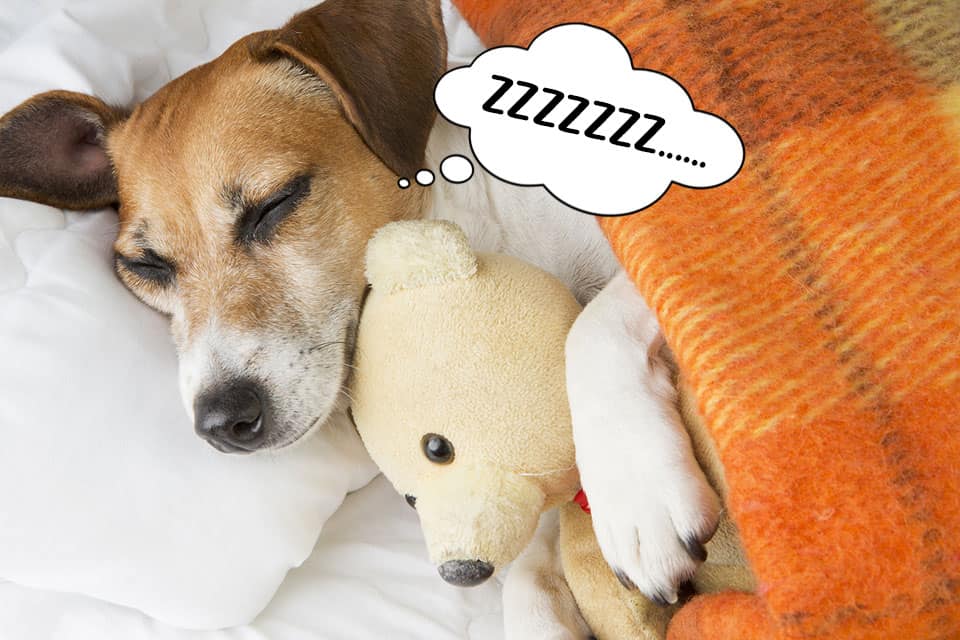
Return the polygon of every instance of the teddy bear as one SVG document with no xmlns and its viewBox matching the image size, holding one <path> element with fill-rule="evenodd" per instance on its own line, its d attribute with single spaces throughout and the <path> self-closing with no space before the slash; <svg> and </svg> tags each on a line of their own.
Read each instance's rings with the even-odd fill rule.
<svg viewBox="0 0 960 640">
<path fill-rule="evenodd" d="M 366 267 L 369 290 L 359 324 L 350 392 L 355 425 L 374 462 L 419 515 L 430 559 L 446 582 L 459 586 L 478 585 L 517 558 L 533 537 L 543 512 L 559 509 L 559 551 L 563 573 L 585 621 L 597 639 L 663 639 L 673 607 L 662 607 L 623 586 L 603 559 L 592 528 L 588 499 L 580 490 L 565 383 L 564 349 L 566 334 L 582 308 L 561 281 L 532 265 L 504 255 L 474 253 L 459 227 L 442 221 L 402 221 L 383 226 L 368 243 Z M 708 558 L 693 582 L 700 592 L 729 588 L 749 590 L 753 585 L 731 524 L 725 521 L 708 546 Z M 701 429 L 692 439 L 710 476 L 722 494 L 722 474 Z M 687 402 L 685 414 L 694 418 L 695 410 Z"/>
</svg>

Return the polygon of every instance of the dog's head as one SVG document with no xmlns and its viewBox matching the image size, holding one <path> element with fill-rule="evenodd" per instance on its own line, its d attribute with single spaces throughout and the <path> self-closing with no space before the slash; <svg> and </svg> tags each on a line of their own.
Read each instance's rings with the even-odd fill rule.
<svg viewBox="0 0 960 640">
<path fill-rule="evenodd" d="M 435 116 L 432 89 L 445 67 L 445 46 L 439 4 L 434 0 L 330 0 L 297 16 L 279 30 L 253 34 L 236 43 L 219 58 L 175 80 L 131 111 L 111 107 L 96 98 L 63 91 L 38 95 L 0 119 L 0 194 L 76 210 L 118 206 L 120 223 L 115 266 L 122 281 L 144 302 L 169 315 L 179 353 L 181 393 L 198 432 L 220 450 L 238 452 L 285 446 L 323 422 L 341 405 L 364 286 L 363 257 L 366 242 L 376 228 L 391 220 L 418 216 L 424 205 L 422 190 L 397 188 L 397 176 L 413 176 L 422 166 L 427 139 Z"/>
</svg>

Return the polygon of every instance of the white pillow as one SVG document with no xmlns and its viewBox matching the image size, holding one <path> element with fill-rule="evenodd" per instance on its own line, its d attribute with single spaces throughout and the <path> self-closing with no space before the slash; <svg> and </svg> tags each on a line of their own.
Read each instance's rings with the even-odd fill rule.
<svg viewBox="0 0 960 640">
<path fill-rule="evenodd" d="M 340 424 L 288 450 L 239 458 L 218 453 L 195 436 L 178 397 L 176 359 L 165 320 L 135 300 L 118 282 L 111 269 L 115 214 L 108 212 L 78 214 L 0 198 L 0 578 L 32 587 L 79 593 L 137 608 L 161 621 L 189 628 L 216 628 L 249 622 L 268 602 L 286 574 L 309 555 L 322 526 L 349 491 L 367 483 L 376 473 L 349 424 Z M 0 29 L 0 113 L 40 90 L 62 88 L 95 93 L 120 104 L 147 96 L 171 77 L 216 55 L 241 34 L 278 25 L 310 0 L 207 0 L 203 1 L 147 0 L 62 1 L 68 8 L 42 19 L 30 12 L 27 32 L 15 23 L 18 4 L 26 15 L 35 0 L 3 0 Z"/>
<path fill-rule="evenodd" d="M 463 589 L 443 582 L 428 559 L 418 517 L 382 475 L 366 487 L 349 495 L 340 509 L 327 522 L 311 557 L 301 566 L 291 571 L 271 602 L 252 624 L 218 631 L 183 630 L 153 621 L 133 610 L 83 596 L 32 589 L 0 581 L 0 638 L 11 640 L 504 640 L 500 575 L 475 588 Z"/>
</svg>

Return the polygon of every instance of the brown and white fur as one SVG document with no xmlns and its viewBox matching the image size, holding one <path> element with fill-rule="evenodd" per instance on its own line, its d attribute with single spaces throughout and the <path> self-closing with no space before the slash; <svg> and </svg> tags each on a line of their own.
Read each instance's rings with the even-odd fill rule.
<svg viewBox="0 0 960 640">
<path fill-rule="evenodd" d="M 70 209 L 118 207 L 117 272 L 125 284 L 145 302 L 169 316 L 180 359 L 180 391 L 200 434 L 223 451 L 243 452 L 288 446 L 349 407 L 342 390 L 349 374 L 353 339 L 365 288 L 363 261 L 365 243 L 377 227 L 399 218 L 438 217 L 459 222 L 478 250 L 508 252 L 559 276 L 587 306 L 568 339 L 568 383 L 579 466 L 603 553 L 624 584 L 662 601 L 674 601 L 679 583 L 693 572 L 718 519 L 718 501 L 698 468 L 678 415 L 669 367 L 660 366 L 662 340 L 654 316 L 620 269 L 594 220 L 562 205 L 541 189 L 509 186 L 480 171 L 468 184 L 398 189 L 397 176 L 410 177 L 452 153 L 469 154 L 464 131 L 436 119 L 431 93 L 446 64 L 440 8 L 435 0 L 328 0 L 277 30 L 249 35 L 215 60 L 185 74 L 130 111 L 76 93 L 53 92 L 34 97 L 0 119 L 0 194 Z M 549 554 L 541 552 L 552 534 L 547 522 L 540 539 L 509 573 L 505 600 L 508 638 L 581 637 L 583 632 Z"/>
</svg>

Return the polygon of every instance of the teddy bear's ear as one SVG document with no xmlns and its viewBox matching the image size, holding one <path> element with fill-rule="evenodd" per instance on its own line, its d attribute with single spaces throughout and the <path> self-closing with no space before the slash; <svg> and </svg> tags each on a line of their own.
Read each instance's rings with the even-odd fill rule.
<svg viewBox="0 0 960 640">
<path fill-rule="evenodd" d="M 388 224 L 378 230 L 368 244 L 366 258 L 366 277 L 372 288 L 386 293 L 469 278 L 477 272 L 477 256 L 472 250 L 462 230 L 455 224 L 445 221 L 402 221 Z"/>
</svg>

